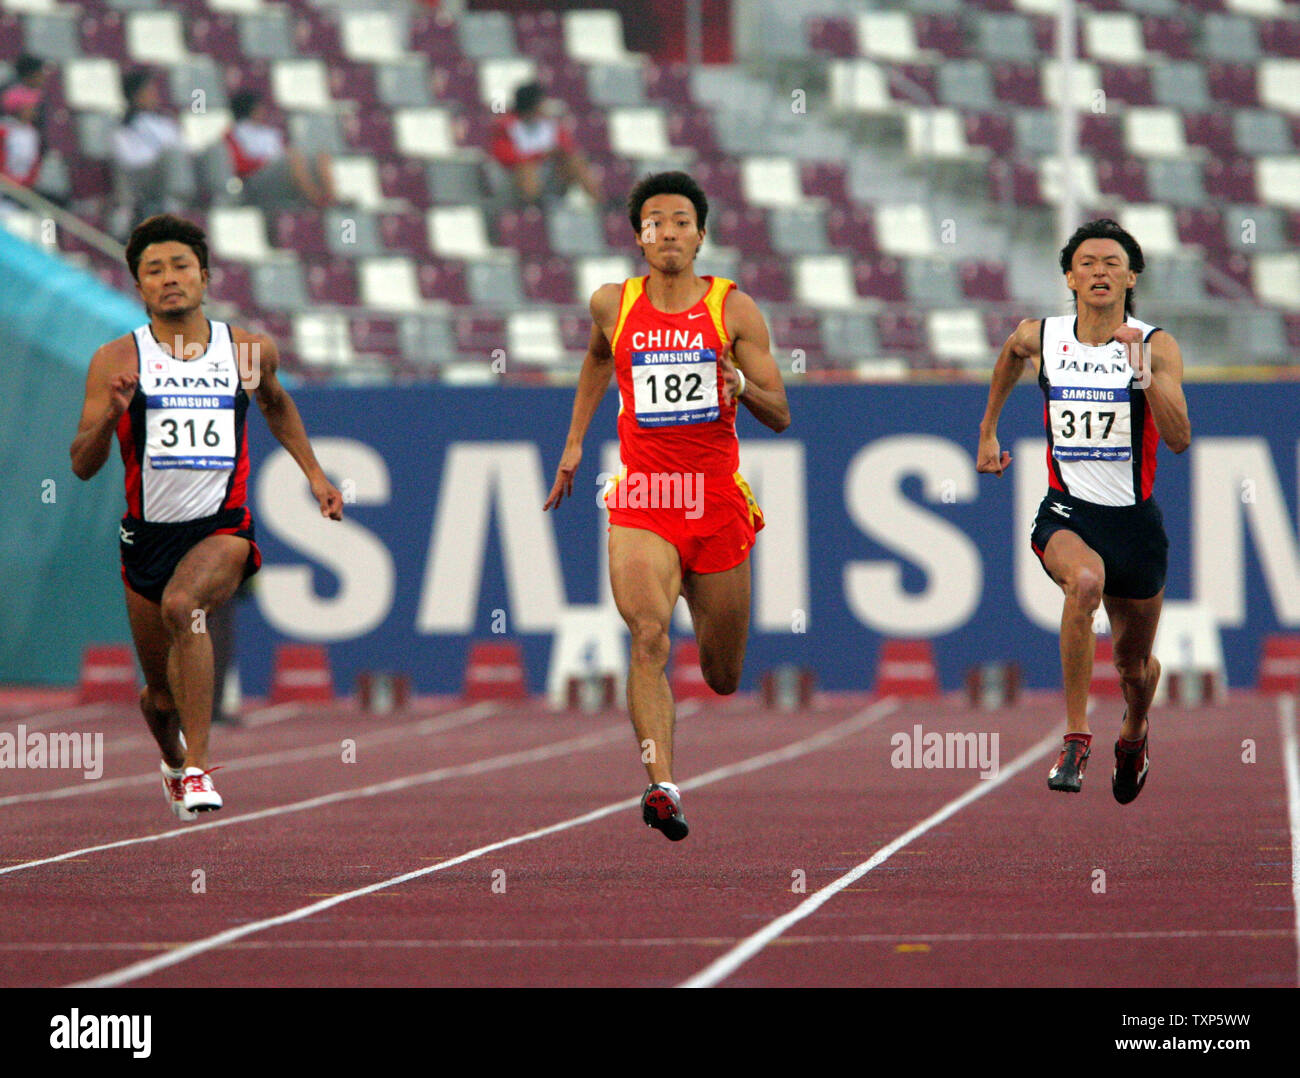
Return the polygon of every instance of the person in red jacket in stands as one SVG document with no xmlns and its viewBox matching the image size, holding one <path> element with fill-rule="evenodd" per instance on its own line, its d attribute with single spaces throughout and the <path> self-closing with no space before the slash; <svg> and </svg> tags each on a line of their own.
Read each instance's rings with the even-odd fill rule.
<svg viewBox="0 0 1300 1078">
<path fill-rule="evenodd" d="M 495 126 L 491 147 L 492 156 L 511 175 L 517 200 L 527 205 L 561 198 L 571 184 L 578 183 L 595 202 L 601 203 L 600 186 L 576 144 L 571 131 L 546 102 L 541 87 L 535 83 L 527 83 L 516 90 L 513 111 L 504 115 Z"/>
</svg>

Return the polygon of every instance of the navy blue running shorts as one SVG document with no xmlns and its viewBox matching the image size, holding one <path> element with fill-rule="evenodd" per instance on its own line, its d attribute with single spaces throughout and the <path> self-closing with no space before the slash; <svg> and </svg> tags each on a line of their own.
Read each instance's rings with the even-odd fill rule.
<svg viewBox="0 0 1300 1078">
<path fill-rule="evenodd" d="M 158 603 L 178 564 L 188 551 L 210 535 L 229 534 L 248 539 L 250 548 L 243 575 L 245 581 L 261 567 L 261 555 L 255 539 L 255 531 L 251 513 L 246 506 L 223 511 L 211 516 L 191 521 L 158 523 L 139 520 L 128 515 L 121 520 L 119 540 L 123 581 L 134 591 L 150 601 Z"/>
<path fill-rule="evenodd" d="M 1057 531 L 1066 530 L 1076 534 L 1102 558 L 1105 574 L 1103 593 L 1118 598 L 1144 599 L 1153 597 L 1164 587 L 1168 561 L 1168 541 L 1164 528 L 1161 510 L 1153 498 L 1133 506 L 1109 506 L 1083 501 L 1057 491 L 1050 491 L 1040 505 L 1031 534 L 1031 545 L 1041 563 L 1049 540 Z"/>
</svg>

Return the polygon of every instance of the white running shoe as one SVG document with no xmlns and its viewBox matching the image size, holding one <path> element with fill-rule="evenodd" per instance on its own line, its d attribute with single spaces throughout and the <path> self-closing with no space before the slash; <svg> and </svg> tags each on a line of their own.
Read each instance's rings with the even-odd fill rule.
<svg viewBox="0 0 1300 1078">
<path fill-rule="evenodd" d="M 210 776 L 210 772 L 193 767 L 187 767 L 182 779 L 184 808 L 193 812 L 201 812 L 217 810 L 223 806 L 222 799 L 215 789 Z"/>
<path fill-rule="evenodd" d="M 160 761 L 160 766 L 164 795 L 174 815 L 182 821 L 191 821 L 197 818 L 196 814 L 187 810 L 184 801 L 184 791 L 182 783 L 184 773 L 183 769 L 170 769 L 164 761 Z"/>
</svg>

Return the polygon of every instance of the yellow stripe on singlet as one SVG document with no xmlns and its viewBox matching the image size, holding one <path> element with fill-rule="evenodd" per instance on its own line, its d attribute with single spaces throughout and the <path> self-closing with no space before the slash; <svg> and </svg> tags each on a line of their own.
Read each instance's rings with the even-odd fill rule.
<svg viewBox="0 0 1300 1078">
<path fill-rule="evenodd" d="M 635 303 L 644 292 L 646 277 L 627 279 L 624 283 L 619 314 L 613 336 L 610 344 L 611 352 L 615 351 L 624 325 Z"/>
<path fill-rule="evenodd" d="M 725 300 L 734 284 L 731 280 L 715 277 L 710 289 L 704 298 L 704 302 L 709 311 L 722 348 L 725 349 L 730 340 L 725 327 L 724 314 Z"/>
</svg>

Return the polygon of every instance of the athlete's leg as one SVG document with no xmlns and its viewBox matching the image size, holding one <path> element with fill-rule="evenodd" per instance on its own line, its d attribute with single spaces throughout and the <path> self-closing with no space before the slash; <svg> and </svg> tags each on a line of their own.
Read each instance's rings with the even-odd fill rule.
<svg viewBox="0 0 1300 1078">
<path fill-rule="evenodd" d="M 617 607 L 628 627 L 630 636 L 630 655 L 627 688 L 628 705 L 636 736 L 643 749 L 650 783 L 672 782 L 674 706 L 665 671 L 669 655 L 669 630 L 673 610 L 681 589 L 681 571 L 678 550 L 663 537 L 645 529 L 611 526 L 609 544 L 611 585 Z"/>
<path fill-rule="evenodd" d="M 179 769 L 185 761 L 179 738 L 180 719 L 168 682 L 168 655 L 170 647 L 170 637 L 163 622 L 159 604 L 145 598 L 126 586 L 125 591 L 128 615 L 136 651 L 145 677 L 146 685 L 140 696 L 140 706 L 150 730 L 159 747 L 163 760 L 173 769 Z"/>
<path fill-rule="evenodd" d="M 742 563 L 726 571 L 714 573 L 688 573 L 683 581 L 683 592 L 690 607 L 699 648 L 701 669 L 708 686 L 719 694 L 726 695 L 736 692 L 742 672 L 749 628 L 751 576 L 750 562 L 747 557 Z"/>
<path fill-rule="evenodd" d="M 1094 662 L 1095 638 L 1092 625 L 1095 612 L 1102 600 L 1105 576 L 1102 558 L 1075 533 L 1059 529 L 1050 538 L 1044 551 L 1043 561 L 1050 574 L 1062 588 L 1065 596 L 1060 631 L 1060 647 L 1067 716 L 1067 733 L 1089 733 L 1087 702 Z"/>
<path fill-rule="evenodd" d="M 1163 589 L 1148 600 L 1104 596 L 1104 602 L 1112 628 L 1114 664 L 1120 676 L 1127 712 L 1120 729 L 1120 737 L 1137 742 L 1145 735 L 1147 715 L 1158 684 L 1161 671 L 1160 664 L 1151 651 L 1156 634 L 1163 598 Z"/>
<path fill-rule="evenodd" d="M 242 580 L 250 545 L 249 540 L 231 535 L 210 535 L 188 551 L 178 564 L 162 595 L 161 616 L 171 644 L 168 666 L 169 681 L 186 740 L 185 766 L 206 769 L 213 693 L 213 659 L 211 641 L 206 629 L 206 614 L 232 597 Z"/>
</svg>

